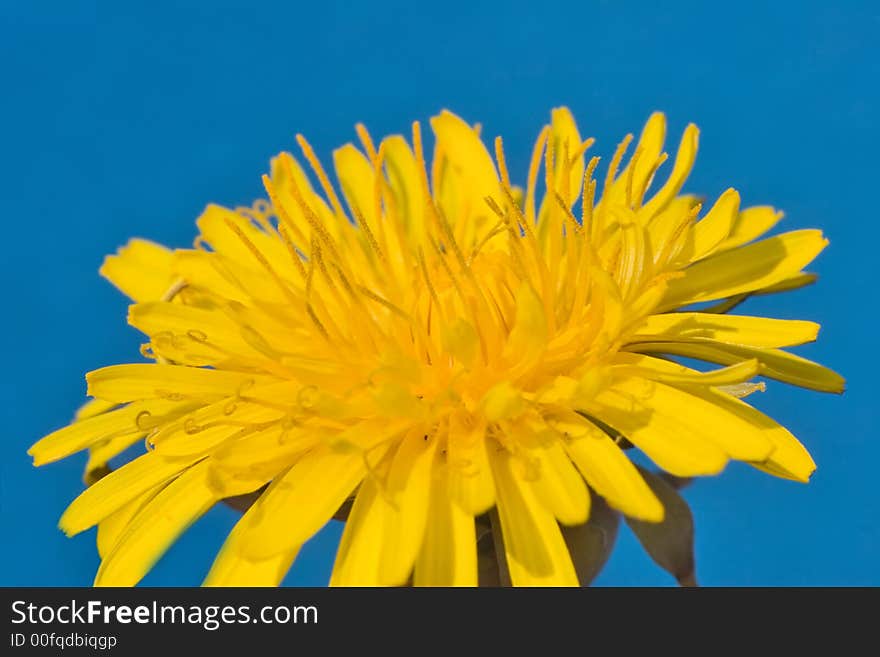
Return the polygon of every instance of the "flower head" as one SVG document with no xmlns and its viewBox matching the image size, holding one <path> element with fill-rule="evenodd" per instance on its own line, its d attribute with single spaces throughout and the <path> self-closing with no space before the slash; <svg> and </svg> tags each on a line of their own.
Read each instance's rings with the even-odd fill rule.
<svg viewBox="0 0 880 657">
<path fill-rule="evenodd" d="M 89 402 L 75 422 L 39 441 L 30 451 L 38 465 L 89 448 L 89 472 L 103 474 L 106 461 L 145 438 L 147 452 L 100 478 L 71 504 L 59 524 L 70 535 L 96 525 L 102 562 L 96 584 L 135 585 L 184 529 L 220 500 L 266 489 L 231 531 L 206 580 L 208 584 L 278 584 L 302 545 L 354 497 L 331 578 L 332 585 L 477 584 L 475 517 L 496 508 L 511 580 L 518 585 L 579 583 L 560 526 L 582 525 L 590 516 L 591 489 L 612 507 L 639 521 L 661 522 L 665 508 L 623 450 L 633 444 L 663 470 L 679 477 L 718 474 L 732 458 L 782 477 L 806 482 L 815 466 L 808 453 L 788 431 L 741 399 L 764 386 L 751 380 L 760 376 L 822 391 L 841 391 L 844 381 L 833 372 L 781 349 L 816 339 L 815 323 L 727 314 L 745 296 L 793 289 L 813 279 L 802 271 L 828 243 L 818 230 L 799 230 L 756 241 L 782 217 L 771 207 L 740 208 L 740 195 L 731 188 L 708 207 L 681 191 L 697 153 L 698 129 L 687 126 L 668 176 L 658 185 L 654 179 L 664 161 L 665 118 L 652 115 L 625 165 L 630 136 L 614 152 L 602 181 L 568 109 L 557 109 L 538 137 L 524 190 L 511 183 L 499 137 L 492 156 L 473 127 L 447 111 L 432 119 L 435 153 L 427 165 L 419 123 L 414 124 L 411 143 L 395 135 L 376 145 L 359 125 L 360 148 L 349 143 L 333 153 L 341 198 L 305 138 L 297 138 L 313 178 L 290 153 L 277 155 L 264 182 L 268 199 L 235 211 L 212 205 L 200 216 L 194 249 L 171 250 L 137 239 L 105 262 L 101 272 L 133 299 L 128 322 L 149 336 L 142 353 L 154 362 L 109 366 L 87 374 Z M 704 372 L 678 363 L 679 356 L 719 365 Z"/>
</svg>

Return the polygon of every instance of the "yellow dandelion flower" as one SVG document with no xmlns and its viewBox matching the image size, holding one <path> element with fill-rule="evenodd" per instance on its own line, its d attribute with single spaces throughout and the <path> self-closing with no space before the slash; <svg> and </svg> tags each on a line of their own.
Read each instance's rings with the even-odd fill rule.
<svg viewBox="0 0 880 657">
<path fill-rule="evenodd" d="M 560 527 L 583 525 L 590 515 L 591 490 L 629 518 L 655 523 L 664 518 L 664 507 L 622 448 L 632 443 L 664 471 L 679 477 L 718 474 L 732 458 L 781 477 L 807 482 L 816 465 L 789 431 L 741 399 L 763 386 L 751 380 L 759 376 L 821 391 L 841 392 L 844 380 L 828 369 L 783 350 L 816 339 L 816 323 L 728 314 L 745 296 L 793 289 L 813 280 L 803 270 L 828 243 L 819 230 L 798 230 L 759 240 L 782 216 L 770 206 L 741 208 L 739 194 L 730 188 L 705 211 L 698 198 L 680 193 L 697 155 L 698 129 L 687 126 L 668 176 L 659 186 L 653 181 L 664 160 L 665 118 L 651 115 L 625 165 L 630 136 L 616 149 L 601 183 L 569 110 L 560 108 L 537 138 L 524 190 L 511 183 L 500 137 L 491 155 L 476 129 L 449 111 L 432 118 L 435 152 L 428 170 L 420 126 L 413 123 L 411 142 L 396 134 L 376 145 L 359 125 L 360 148 L 350 143 L 333 152 L 340 196 L 307 141 L 296 138 L 314 179 L 291 153 L 280 153 L 263 179 L 269 200 L 233 210 L 210 205 L 200 217 L 194 249 L 173 250 L 137 239 L 106 261 L 101 272 L 134 300 L 128 322 L 150 338 L 142 353 L 154 362 L 109 366 L 87 374 L 89 402 L 74 423 L 40 440 L 29 450 L 38 466 L 88 448 L 90 485 L 66 510 L 59 524 L 70 535 L 98 525 L 99 585 L 135 585 L 186 528 L 220 500 L 264 490 L 232 530 L 206 578 L 209 585 L 278 585 L 302 545 L 353 498 L 330 583 L 340 585 L 477 585 L 475 517 L 496 509 L 510 580 L 515 585 L 578 585 L 578 577 Z M 147 452 L 108 474 L 107 461 L 144 438 Z M 677 363 L 676 356 L 720 365 L 705 372 Z"/>
</svg>

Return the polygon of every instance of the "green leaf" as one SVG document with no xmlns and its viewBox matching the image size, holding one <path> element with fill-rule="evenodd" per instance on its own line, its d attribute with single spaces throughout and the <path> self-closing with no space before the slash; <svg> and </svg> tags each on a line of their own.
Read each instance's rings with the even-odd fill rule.
<svg viewBox="0 0 880 657">
<path fill-rule="evenodd" d="M 597 495 L 594 491 L 590 490 L 591 498 L 591 512 L 587 522 L 577 526 L 563 526 L 561 529 L 581 586 L 588 586 L 602 570 L 610 555 L 618 533 L 620 514 L 608 506 L 604 499 Z"/>
<path fill-rule="evenodd" d="M 662 523 L 650 523 L 627 517 L 626 521 L 644 548 L 655 562 L 666 571 L 673 575 L 681 586 L 697 586 L 695 571 L 694 546 L 694 522 L 689 506 L 672 485 L 661 476 L 639 467 L 639 471 L 647 483 L 660 500 L 665 508 L 665 517 Z"/>
<path fill-rule="evenodd" d="M 503 540 L 500 536 L 500 532 L 493 526 L 491 511 L 475 518 L 477 542 L 478 566 L 478 587 L 489 587 L 510 586 L 509 576 L 506 571 L 506 562 L 503 547 Z M 501 561 L 496 550 L 496 532 L 501 540 Z"/>
</svg>

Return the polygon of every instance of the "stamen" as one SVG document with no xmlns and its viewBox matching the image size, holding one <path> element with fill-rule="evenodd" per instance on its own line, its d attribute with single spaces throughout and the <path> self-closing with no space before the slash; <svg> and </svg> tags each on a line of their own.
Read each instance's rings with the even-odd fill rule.
<svg viewBox="0 0 880 657">
<path fill-rule="evenodd" d="M 435 207 L 434 215 L 439 225 L 443 231 L 456 258 L 462 270 L 466 272 L 470 269 L 461 249 L 455 239 L 452 227 L 447 218 L 441 209 Z"/>
<path fill-rule="evenodd" d="M 527 188 L 525 202 L 525 216 L 531 224 L 535 222 L 535 191 L 538 172 L 540 166 L 541 156 L 550 131 L 550 127 L 545 125 L 540 133 L 533 149 L 529 169 L 527 183 Z"/>
<path fill-rule="evenodd" d="M 517 223 L 529 240 L 537 246 L 537 237 L 534 230 L 533 224 L 528 221 L 526 215 L 519 208 L 516 204 L 512 194 L 512 189 L 503 186 L 502 190 L 508 203 L 509 203 L 517 220 Z"/>
<path fill-rule="evenodd" d="M 154 420 L 150 421 L 152 414 L 149 410 L 142 410 L 137 415 L 135 419 L 135 426 L 142 431 L 148 431 L 158 426 L 159 422 Z"/>
<path fill-rule="evenodd" d="M 675 227 L 671 234 L 663 245 L 655 261 L 658 264 L 668 263 L 670 259 L 674 256 L 674 250 L 679 239 L 685 231 L 695 220 L 702 208 L 702 204 L 698 203 L 687 212 Z"/>
<path fill-rule="evenodd" d="M 364 124 L 359 122 L 355 125 L 355 129 L 359 138 L 367 153 L 369 159 L 374 162 L 377 158 L 377 152 L 373 142 Z"/>
<path fill-rule="evenodd" d="M 502 183 L 506 187 L 510 187 L 510 180 L 503 148 L 502 136 L 497 136 L 494 143 L 496 160 L 498 164 Z"/>
<path fill-rule="evenodd" d="M 507 231 L 507 226 L 503 220 L 499 220 L 486 234 L 477 244 L 472 251 L 468 261 L 470 266 L 484 245 L 489 242 L 492 238 L 501 233 Z"/>
<path fill-rule="evenodd" d="M 747 382 L 722 386 L 718 386 L 719 389 L 724 392 L 738 398 L 743 398 L 756 392 L 765 392 L 767 387 L 765 382 Z"/>
<path fill-rule="evenodd" d="M 307 312 L 309 316 L 318 329 L 322 336 L 330 342 L 330 337 L 328 332 L 316 314 L 311 303 L 308 303 L 306 307 Z"/>
<path fill-rule="evenodd" d="M 304 155 L 318 178 L 322 188 L 329 200 L 335 214 L 341 221 L 345 219 L 345 213 L 328 177 L 319 160 L 315 154 L 311 146 L 302 134 L 297 134 L 296 139 Z M 294 181 L 292 174 L 290 179 Z"/>
<path fill-rule="evenodd" d="M 426 205 L 432 205 L 432 201 L 429 184 L 426 164 L 424 156 L 420 125 L 418 121 L 412 123 L 412 130 L 414 154 L 416 158 L 419 170 L 422 186 L 422 190 Z"/>
<path fill-rule="evenodd" d="M 433 158 L 431 164 L 431 177 L 433 197 L 438 199 L 442 198 L 444 178 L 444 171 L 447 164 L 447 160 L 443 151 L 442 145 L 439 141 L 435 140 Z M 434 204 L 432 198 L 432 205 Z"/>
<path fill-rule="evenodd" d="M 440 245 L 432 239 L 431 242 L 437 255 L 439 261 L 449 278 L 460 299 L 466 304 L 466 299 L 458 279 L 455 275 L 445 257 L 442 249 Z"/>
<path fill-rule="evenodd" d="M 400 217 L 396 198 L 388 180 L 383 172 L 386 162 L 386 156 L 387 142 L 382 141 L 374 162 L 375 176 L 377 188 L 376 199 L 376 211 L 382 222 L 379 226 L 383 229 L 382 236 L 385 237 L 385 226 L 388 222 L 393 228 L 396 241 L 396 251 L 406 261 L 407 265 L 411 264 L 411 252 L 407 247 L 408 241 L 405 224 Z M 404 272 L 397 272 L 391 279 L 396 283 L 402 279 Z M 385 214 L 381 213 L 384 205 Z"/>
<path fill-rule="evenodd" d="M 598 242 L 601 236 L 601 233 L 604 228 L 604 220 L 610 200 L 609 193 L 617 175 L 618 170 L 623 157 L 633 137 L 633 134 L 627 134 L 623 140 L 618 146 L 609 165 L 604 183 L 601 200 L 599 206 L 599 211 L 595 222 L 592 227 L 591 234 L 594 242 Z"/>
<path fill-rule="evenodd" d="M 659 156 L 650 169 L 642 182 L 635 198 L 633 208 L 636 209 L 640 209 L 643 203 L 645 194 L 650 186 L 656 173 L 659 168 L 668 158 L 668 154 L 664 152 Z"/>
<path fill-rule="evenodd" d="M 600 160 L 599 156 L 593 156 L 589 162 L 585 170 L 583 188 L 582 213 L 582 224 L 585 234 L 591 229 L 592 217 L 594 208 L 596 183 L 593 179 L 593 175 Z"/>
<path fill-rule="evenodd" d="M 334 295 L 338 298 L 338 291 L 335 283 L 330 275 L 323 258 L 321 249 L 317 242 L 313 242 L 312 247 L 311 259 L 315 261 L 320 271 Z"/>
<path fill-rule="evenodd" d="M 644 149 L 640 146 L 637 147 L 633 156 L 627 168 L 627 173 L 625 193 L 626 206 L 631 207 L 632 205 L 632 190 L 634 173 L 637 167 L 641 155 Z"/>
<path fill-rule="evenodd" d="M 606 175 L 602 193 L 602 201 L 606 199 L 612 185 L 616 178 L 620 163 L 629 145 L 633 138 L 633 134 L 627 134 L 617 148 L 613 156 Z"/>
<path fill-rule="evenodd" d="M 439 309 L 440 307 L 439 299 L 430 278 L 425 261 L 424 252 L 421 246 L 418 247 L 418 259 L 421 271 L 431 297 Z"/>
<path fill-rule="evenodd" d="M 154 393 L 157 398 L 163 399 L 171 401 L 183 401 L 190 398 L 182 393 L 170 391 L 165 389 L 155 389 Z"/>
<path fill-rule="evenodd" d="M 549 195 L 555 191 L 555 161 L 556 155 L 554 145 L 554 141 L 548 138 L 544 153 L 545 185 L 545 194 Z M 549 215 L 551 212 L 549 206 L 547 209 Z"/>
<path fill-rule="evenodd" d="M 159 300 L 163 302 L 170 302 L 189 284 L 182 278 L 177 278 L 171 285 L 162 296 Z"/>
<path fill-rule="evenodd" d="M 373 199 L 373 209 L 375 220 L 377 225 L 378 239 L 384 253 L 390 253 L 387 234 L 387 222 L 384 218 L 382 199 L 383 199 L 383 189 L 382 185 L 385 180 L 382 170 L 383 165 L 380 155 L 384 158 L 384 148 L 380 148 L 380 153 L 373 152 L 370 159 L 374 172 Z M 396 282 L 396 277 L 392 275 L 392 280 Z"/>
<path fill-rule="evenodd" d="M 279 362 L 284 353 L 273 348 L 263 336 L 255 329 L 249 325 L 241 325 L 239 328 L 240 335 L 249 346 L 259 353 L 265 356 L 271 361 Z"/>
<path fill-rule="evenodd" d="M 207 334 L 202 331 L 195 329 L 190 329 L 186 331 L 186 335 L 192 340 L 196 342 L 203 343 L 208 343 L 208 338 Z"/>
<path fill-rule="evenodd" d="M 363 232 L 372 250 L 380 261 L 384 261 L 385 259 L 383 252 L 379 244 L 369 226 L 364 216 L 355 203 L 351 203 L 351 208 L 359 227 Z"/>
<path fill-rule="evenodd" d="M 566 218 L 568 219 L 574 233 L 576 234 L 581 231 L 581 227 L 567 203 L 559 193 L 555 193 L 554 196 L 557 203 L 563 212 Z"/>
<path fill-rule="evenodd" d="M 563 154 L 561 172 L 562 177 L 561 182 L 561 194 L 567 204 L 570 198 L 570 176 L 571 170 L 574 160 L 569 158 L 569 143 L 568 139 L 565 139 L 563 145 Z"/>
<path fill-rule="evenodd" d="M 277 210 L 280 221 L 279 229 L 284 228 L 291 231 L 302 244 L 308 241 L 305 236 L 289 215 L 280 200 L 274 187 L 274 184 L 269 176 L 264 174 L 262 178 L 263 185 L 272 203 Z M 292 173 L 292 165 L 288 161 L 287 166 L 291 168 L 286 173 Z M 285 153 L 281 155 L 283 162 Z"/>
<path fill-rule="evenodd" d="M 254 202 L 253 207 L 239 207 L 235 208 L 235 212 L 246 218 L 251 222 L 256 224 L 265 232 L 270 235 L 276 231 L 268 219 L 273 214 L 271 205 L 265 199 L 259 199 Z"/>
<path fill-rule="evenodd" d="M 391 302 L 376 294 L 364 286 L 358 286 L 358 291 L 368 298 L 382 305 L 407 321 L 411 321 L 410 317 L 407 313 Z"/>
<path fill-rule="evenodd" d="M 306 271 L 300 255 L 292 241 L 286 227 L 282 226 L 279 226 L 279 233 L 297 270 L 304 281 L 306 277 Z"/>
<path fill-rule="evenodd" d="M 585 155 L 586 151 L 593 146 L 596 140 L 591 137 L 582 142 L 581 144 L 571 157 L 569 160 L 569 167 L 573 167 L 574 163 Z"/>
<path fill-rule="evenodd" d="M 308 259 L 308 266 L 305 284 L 305 296 L 307 300 L 310 299 L 313 286 L 314 273 L 316 264 L 314 256 Z M 311 249 L 312 255 L 316 248 L 315 241 L 312 239 Z"/>
<path fill-rule="evenodd" d="M 186 434 L 191 435 L 197 434 L 205 429 L 205 427 L 200 425 L 196 422 L 194 418 L 188 417 L 184 422 L 184 430 Z"/>
<path fill-rule="evenodd" d="M 291 181 L 291 190 L 295 200 L 299 206 L 307 222 L 310 226 L 326 244 L 333 258 L 341 262 L 341 260 L 336 249 L 335 242 L 318 216 L 306 202 L 298 186 L 295 181 L 291 163 L 282 157 L 282 165 L 287 168 L 287 173 Z"/>
<path fill-rule="evenodd" d="M 269 274 L 275 283 L 292 304 L 296 305 L 299 301 L 296 297 L 290 290 L 288 286 L 270 264 L 265 256 L 244 233 L 238 225 L 228 218 L 225 218 L 225 222 L 228 228 L 233 231 L 251 252 L 260 264 Z"/>
</svg>

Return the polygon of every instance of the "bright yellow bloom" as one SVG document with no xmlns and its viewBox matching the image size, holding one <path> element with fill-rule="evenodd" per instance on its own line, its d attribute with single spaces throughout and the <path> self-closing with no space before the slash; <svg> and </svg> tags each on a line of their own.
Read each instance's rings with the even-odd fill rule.
<svg viewBox="0 0 880 657">
<path fill-rule="evenodd" d="M 305 139 L 297 139 L 321 191 L 289 152 L 276 157 L 264 182 L 269 199 L 235 211 L 211 205 L 199 219 L 195 249 L 174 251 L 137 239 L 105 262 L 102 273 L 133 299 L 128 322 L 150 337 L 142 352 L 156 362 L 105 367 L 87 374 L 90 402 L 74 423 L 42 439 L 29 450 L 38 466 L 89 448 L 91 471 L 144 437 L 148 452 L 98 480 L 70 505 L 59 524 L 70 535 L 98 524 L 99 585 L 134 585 L 187 527 L 221 499 L 268 488 L 237 524 L 214 562 L 206 584 L 271 585 L 279 583 L 302 545 L 355 495 L 331 578 L 336 585 L 457 585 L 477 584 L 475 517 L 497 507 L 511 581 L 517 585 L 577 585 L 577 577 L 559 525 L 581 525 L 591 513 L 589 487 L 629 517 L 658 522 L 665 509 L 622 450 L 623 436 L 667 472 L 682 477 L 717 474 L 734 458 L 778 476 L 806 482 L 816 466 L 790 432 L 740 399 L 763 386 L 750 380 L 761 376 L 821 391 L 841 392 L 841 376 L 782 349 L 813 341 L 819 328 L 815 323 L 726 314 L 744 295 L 790 290 L 813 280 L 802 271 L 828 243 L 818 230 L 798 230 L 758 241 L 782 216 L 769 206 L 741 209 L 738 192 L 728 189 L 706 212 L 696 197 L 679 194 L 696 158 L 698 130 L 687 126 L 669 175 L 659 186 L 651 183 L 664 159 L 665 118 L 651 115 L 626 166 L 627 137 L 614 154 L 602 182 L 568 109 L 557 109 L 538 137 L 524 190 L 511 185 L 499 138 L 491 155 L 473 127 L 447 111 L 430 120 L 437 143 L 428 171 L 419 124 L 413 124 L 412 142 L 394 135 L 376 145 L 359 125 L 360 148 L 349 143 L 333 153 L 341 200 Z M 688 357 L 724 366 L 704 373 L 679 364 L 667 356 Z M 548 193 L 537 199 L 539 171 Z"/>
</svg>

